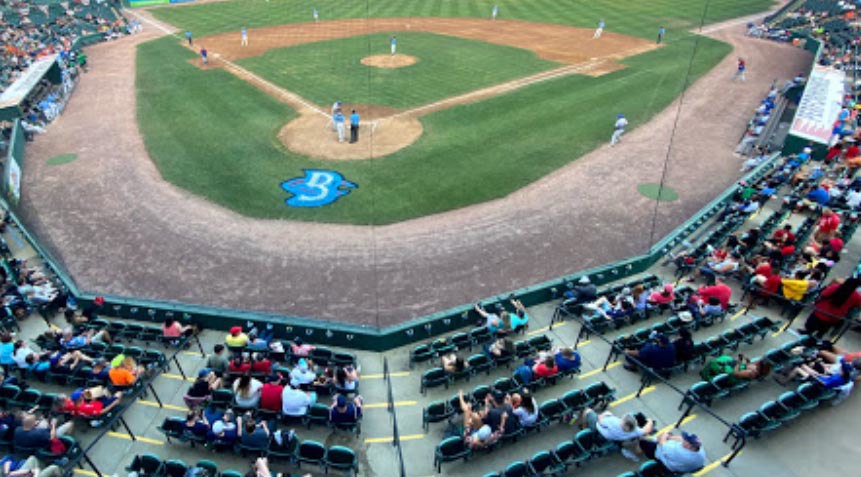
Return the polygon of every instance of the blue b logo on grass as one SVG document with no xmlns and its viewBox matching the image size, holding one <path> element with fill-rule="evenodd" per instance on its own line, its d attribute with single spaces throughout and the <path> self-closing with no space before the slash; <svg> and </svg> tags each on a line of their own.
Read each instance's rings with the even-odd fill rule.
<svg viewBox="0 0 861 477">
<path fill-rule="evenodd" d="M 339 173 L 334 171 L 315 169 L 304 169 L 305 176 L 290 179 L 281 183 L 281 187 L 287 192 L 294 195 L 285 201 L 288 206 L 295 207 L 321 207 L 332 203 L 341 197 L 351 192 L 358 185 L 348 181 Z"/>
</svg>

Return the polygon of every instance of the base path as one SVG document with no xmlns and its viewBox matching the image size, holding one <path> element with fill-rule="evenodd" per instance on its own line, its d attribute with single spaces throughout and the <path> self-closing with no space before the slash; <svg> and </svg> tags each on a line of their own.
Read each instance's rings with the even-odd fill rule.
<svg viewBox="0 0 861 477">
<path fill-rule="evenodd" d="M 739 159 L 731 153 L 755 108 L 775 78 L 790 79 L 810 65 L 810 53 L 785 45 L 744 37 L 742 25 L 711 33 L 716 38 L 731 43 L 737 50 L 689 88 L 679 109 L 679 99 L 645 125 L 628 133 L 616 148 L 602 147 L 503 199 L 388 226 L 368 227 L 251 219 L 223 209 L 164 181 L 146 153 L 135 119 L 134 64 L 136 43 L 154 36 L 152 27 L 137 36 L 88 48 L 93 67 L 84 76 L 63 115 L 27 149 L 22 205 L 35 210 L 34 231 L 56 252 L 84 290 L 276 312 L 372 325 L 389 325 L 647 251 L 651 241 L 671 231 L 738 178 Z M 677 112 L 681 115 L 669 159 L 666 185 L 679 192 L 679 201 L 659 203 L 654 234 L 651 226 L 656 204 L 637 193 L 637 184 L 659 182 Z M 729 82 L 739 55 L 750 64 L 746 82 Z M 59 166 L 48 166 L 45 160 L 63 153 L 78 153 L 78 160 Z"/>
</svg>

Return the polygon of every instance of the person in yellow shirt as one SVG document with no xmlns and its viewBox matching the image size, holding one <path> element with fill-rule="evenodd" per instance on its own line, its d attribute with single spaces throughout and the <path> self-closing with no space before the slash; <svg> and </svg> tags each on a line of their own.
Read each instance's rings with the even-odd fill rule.
<svg viewBox="0 0 861 477">
<path fill-rule="evenodd" d="M 248 336 L 242 332 L 242 327 L 238 326 L 233 326 L 235 327 L 230 328 L 230 333 L 226 336 L 225 341 L 228 347 L 235 348 L 240 348 L 245 347 L 248 343 Z"/>
<path fill-rule="evenodd" d="M 806 278 L 809 272 L 806 270 L 797 270 L 792 278 L 784 278 L 781 280 L 783 295 L 787 299 L 799 301 L 802 300 L 809 287 L 809 283 Z"/>
</svg>

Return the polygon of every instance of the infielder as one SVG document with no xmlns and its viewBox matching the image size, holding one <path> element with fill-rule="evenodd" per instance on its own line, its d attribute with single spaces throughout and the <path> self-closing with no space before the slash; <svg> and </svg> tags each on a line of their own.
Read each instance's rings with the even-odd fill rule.
<svg viewBox="0 0 861 477">
<path fill-rule="evenodd" d="M 185 33 L 186 38 L 189 46 L 193 46 L 192 33 L 188 30 L 186 30 Z"/>
<path fill-rule="evenodd" d="M 241 31 L 241 46 L 247 46 L 248 44 L 248 35 L 247 30 L 244 26 Z"/>
<path fill-rule="evenodd" d="M 314 9 L 313 10 L 313 16 L 314 22 L 318 22 L 319 18 L 318 10 L 316 8 Z"/>
<path fill-rule="evenodd" d="M 338 138 L 338 142 L 345 142 L 345 116 L 340 111 L 333 115 L 333 121 L 335 125 L 337 133 Z"/>
<path fill-rule="evenodd" d="M 200 52 L 201 57 L 204 65 L 208 64 L 208 53 L 204 46 L 202 46 Z"/>
<path fill-rule="evenodd" d="M 614 125 L 614 131 L 612 135 L 611 140 L 610 146 L 613 146 L 620 141 L 621 137 L 624 132 L 625 128 L 628 124 L 628 121 L 622 113 L 617 114 L 617 120 Z"/>
<path fill-rule="evenodd" d="M 741 81 L 745 81 L 746 62 L 743 58 L 739 57 L 737 65 L 737 70 L 735 74 L 732 79 L 734 81 L 739 78 Z"/>
<path fill-rule="evenodd" d="M 396 36 L 392 35 L 390 39 L 390 45 L 391 55 L 395 55 L 396 54 L 396 50 L 397 44 Z"/>
<path fill-rule="evenodd" d="M 494 5 L 492 9 L 492 20 L 494 20 L 497 18 L 498 12 L 498 5 Z"/>
<path fill-rule="evenodd" d="M 605 24 L 604 20 L 600 20 L 598 23 L 597 27 L 593 35 L 593 39 L 599 39 L 601 36 L 603 32 L 605 25 Z"/>
</svg>

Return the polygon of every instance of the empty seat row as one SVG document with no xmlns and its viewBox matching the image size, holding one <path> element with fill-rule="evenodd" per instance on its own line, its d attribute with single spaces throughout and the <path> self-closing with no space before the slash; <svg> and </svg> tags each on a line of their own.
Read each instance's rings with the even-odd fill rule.
<svg viewBox="0 0 861 477">
<path fill-rule="evenodd" d="M 747 435 L 756 439 L 764 433 L 779 428 L 800 416 L 802 412 L 812 410 L 818 407 L 821 403 L 830 401 L 836 398 L 839 392 L 835 389 L 827 389 L 821 385 L 807 382 L 802 384 L 794 391 L 788 391 L 780 395 L 777 400 L 765 402 L 758 410 L 744 414 L 735 425 Z"/>
</svg>

